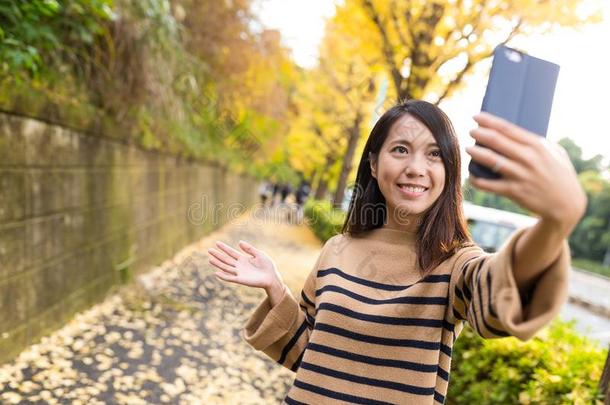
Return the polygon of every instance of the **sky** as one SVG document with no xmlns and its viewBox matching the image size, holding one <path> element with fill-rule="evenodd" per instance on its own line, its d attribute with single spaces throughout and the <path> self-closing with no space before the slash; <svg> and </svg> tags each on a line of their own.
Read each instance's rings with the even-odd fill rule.
<svg viewBox="0 0 610 405">
<path fill-rule="evenodd" d="M 597 0 L 603 9 L 604 22 L 577 30 L 562 29 L 550 34 L 520 38 L 510 44 L 534 56 L 559 64 L 560 70 L 547 137 L 554 142 L 566 136 L 572 138 L 583 150 L 583 156 L 587 158 L 601 153 L 608 163 L 610 159 L 610 76 L 610 56 L 608 52 L 610 40 L 610 0 Z M 316 63 L 318 45 L 323 37 L 325 20 L 333 16 L 336 0 L 257 0 L 255 11 L 266 27 L 280 30 L 285 45 L 291 48 L 295 62 L 304 67 L 312 67 Z M 463 148 L 475 143 L 468 133 L 475 125 L 471 117 L 480 110 L 491 63 L 491 59 L 480 63 L 473 75 L 468 78 L 464 89 L 439 106 L 449 115 L 457 131 L 464 160 L 462 177 L 466 178 L 468 157 Z"/>
<path fill-rule="evenodd" d="M 292 49 L 293 57 L 296 63 L 303 67 L 312 67 L 316 64 L 318 52 L 317 51 L 318 45 L 323 38 L 325 21 L 334 15 L 335 9 L 335 1 L 331 0 L 259 0 L 254 3 L 253 9 L 267 28 L 279 29 L 285 45 Z"/>
</svg>

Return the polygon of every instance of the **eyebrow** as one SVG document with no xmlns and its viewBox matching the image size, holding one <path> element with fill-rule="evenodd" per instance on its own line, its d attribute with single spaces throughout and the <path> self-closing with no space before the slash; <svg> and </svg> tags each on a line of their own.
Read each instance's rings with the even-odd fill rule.
<svg viewBox="0 0 610 405">
<path fill-rule="evenodd" d="M 408 140 L 404 139 L 400 139 L 393 141 L 392 144 L 397 144 L 395 143 L 402 144 L 407 144 L 405 145 L 411 146 L 411 144 Z M 426 145 L 427 146 L 437 146 L 439 145 L 435 142 L 431 142 Z"/>
</svg>

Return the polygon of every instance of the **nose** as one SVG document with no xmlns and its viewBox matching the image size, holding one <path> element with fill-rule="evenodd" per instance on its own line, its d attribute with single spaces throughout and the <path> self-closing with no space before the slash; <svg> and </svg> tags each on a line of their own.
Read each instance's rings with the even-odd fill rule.
<svg viewBox="0 0 610 405">
<path fill-rule="evenodd" d="M 427 165 L 426 159 L 418 154 L 413 154 L 410 159 L 406 160 L 405 173 L 409 178 L 423 177 L 425 173 L 426 169 L 426 163 Z"/>
</svg>

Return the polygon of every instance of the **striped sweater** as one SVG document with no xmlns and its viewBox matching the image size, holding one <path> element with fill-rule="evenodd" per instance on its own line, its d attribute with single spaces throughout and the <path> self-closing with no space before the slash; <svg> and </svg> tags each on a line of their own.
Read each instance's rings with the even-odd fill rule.
<svg viewBox="0 0 610 405">
<path fill-rule="evenodd" d="M 336 235 L 325 243 L 313 269 L 308 275 L 299 297 L 295 298 L 286 286 L 281 300 L 271 308 L 268 296 L 257 306 L 241 332 L 246 342 L 286 368 L 296 372 L 294 382 L 282 404 L 429 404 L 444 403 L 448 385 L 453 344 L 466 321 L 477 333 L 488 339 L 512 335 L 526 341 L 555 316 L 566 298 L 570 254 L 566 239 L 558 259 L 542 274 L 527 297 L 520 296 L 513 274 L 511 256 L 517 239 L 526 228 L 518 229 L 496 253 L 489 254 L 474 246 L 463 248 L 422 278 L 417 263 L 415 251 L 416 233 L 385 228 L 378 228 L 357 236 Z"/>
</svg>

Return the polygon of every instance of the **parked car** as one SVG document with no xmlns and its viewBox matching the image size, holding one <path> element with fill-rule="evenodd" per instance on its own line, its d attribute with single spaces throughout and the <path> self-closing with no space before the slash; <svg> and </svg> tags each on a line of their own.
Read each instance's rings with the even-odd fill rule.
<svg viewBox="0 0 610 405">
<path fill-rule="evenodd" d="M 479 206 L 465 201 L 463 204 L 464 211 L 473 240 L 484 250 L 491 253 L 495 252 L 502 244 L 516 229 L 533 225 L 537 222 L 537 218 L 525 215 L 487 207 Z"/>
</svg>

